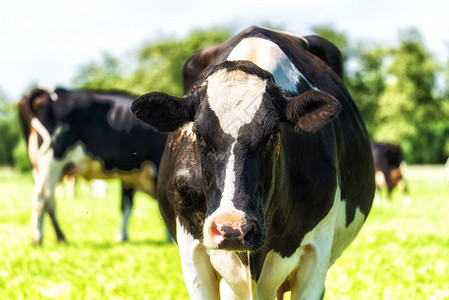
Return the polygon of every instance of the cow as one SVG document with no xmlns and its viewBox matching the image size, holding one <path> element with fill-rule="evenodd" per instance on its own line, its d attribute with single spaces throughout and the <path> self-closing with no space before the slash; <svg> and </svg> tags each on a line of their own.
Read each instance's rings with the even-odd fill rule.
<svg viewBox="0 0 449 300">
<path fill-rule="evenodd" d="M 159 131 L 169 133 L 158 176 L 158 200 L 163 219 L 178 245 L 184 279 L 190 299 L 281 299 L 286 291 L 291 291 L 291 299 L 318 299 L 324 295 L 326 276 L 329 268 L 356 236 L 370 211 L 375 191 L 373 162 L 369 139 L 363 121 L 341 78 L 341 57 L 337 48 L 325 39 L 315 36 L 303 37 L 259 27 L 250 27 L 224 43 L 201 50 L 192 56 L 184 66 L 185 95 L 181 98 L 157 92 L 142 95 L 133 102 L 131 110 L 139 118 Z"/>
<path fill-rule="evenodd" d="M 32 236 L 34 244 L 41 244 L 43 240 L 43 220 L 45 213 L 49 215 L 58 241 L 67 241 L 56 218 L 54 193 L 56 184 L 65 176 L 82 176 L 88 180 L 95 179 L 120 178 L 122 191 L 121 200 L 122 221 L 118 240 L 128 241 L 128 223 L 133 204 L 133 198 L 136 188 L 153 197 L 156 196 L 156 181 L 157 171 L 166 141 L 167 136 L 154 130 L 136 118 L 129 110 L 129 105 L 136 97 L 122 92 L 76 91 L 61 89 L 46 89 L 36 88 L 19 101 L 19 115 L 26 140 L 35 183 L 32 194 Z"/>
<path fill-rule="evenodd" d="M 406 196 L 406 201 L 410 201 L 408 186 L 406 181 L 403 175 L 405 162 L 403 158 L 402 150 L 398 144 L 385 142 L 372 141 L 371 144 L 375 169 L 375 176 L 376 186 L 380 199 L 382 187 L 387 189 L 387 199 L 391 200 L 392 191 L 398 186 Z"/>
</svg>

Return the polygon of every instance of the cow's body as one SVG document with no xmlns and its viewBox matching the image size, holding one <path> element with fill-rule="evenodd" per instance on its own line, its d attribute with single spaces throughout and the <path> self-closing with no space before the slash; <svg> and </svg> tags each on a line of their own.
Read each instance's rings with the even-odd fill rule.
<svg viewBox="0 0 449 300">
<path fill-rule="evenodd" d="M 380 196 L 382 187 L 387 189 L 387 198 L 391 199 L 392 192 L 395 187 L 399 186 L 402 191 L 409 197 L 407 184 L 403 176 L 404 163 L 402 151 L 399 145 L 393 143 L 389 143 L 372 141 L 371 144 L 376 174 L 375 176 L 377 188 Z"/>
<path fill-rule="evenodd" d="M 136 100 L 131 109 L 140 118 L 161 131 L 171 131 L 162 160 L 158 181 L 158 199 L 165 222 L 178 243 L 186 286 L 192 299 L 239 299 L 272 299 L 288 290 L 292 291 L 291 299 L 319 299 L 323 294 L 327 270 L 356 236 L 370 209 L 374 193 L 374 170 L 368 137 L 357 110 L 341 80 L 341 58 L 334 55 L 339 52 L 331 43 L 317 37 L 301 38 L 292 35 L 260 28 L 252 27 L 225 43 L 198 52 L 185 65 L 185 88 L 190 92 L 182 99 L 158 93 L 151 93 Z M 342 110 L 335 118 L 340 105 Z"/>
<path fill-rule="evenodd" d="M 134 97 L 123 93 L 105 92 L 69 91 L 61 89 L 51 90 L 35 89 L 20 101 L 19 108 L 22 124 L 27 142 L 30 161 L 33 167 L 34 180 L 32 222 L 34 243 L 42 243 L 42 224 L 45 211 L 50 215 L 58 240 L 63 241 L 65 238 L 58 224 L 55 214 L 54 188 L 61 178 L 66 175 L 82 176 L 87 179 L 118 178 L 122 180 L 122 201 L 121 206 L 123 217 L 119 239 L 128 240 L 127 225 L 132 207 L 133 197 L 135 189 L 139 189 L 155 198 L 155 183 L 157 171 L 167 136 L 156 132 L 135 118 L 129 111 L 129 106 Z"/>
</svg>

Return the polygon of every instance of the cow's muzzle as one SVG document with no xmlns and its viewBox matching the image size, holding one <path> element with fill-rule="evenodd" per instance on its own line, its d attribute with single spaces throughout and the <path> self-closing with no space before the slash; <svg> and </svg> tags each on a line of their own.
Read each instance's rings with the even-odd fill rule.
<svg viewBox="0 0 449 300">
<path fill-rule="evenodd" d="M 263 235 L 256 222 L 246 220 L 244 215 L 236 212 L 218 215 L 212 218 L 210 222 L 206 222 L 204 230 L 204 243 L 206 247 L 213 249 L 218 249 L 234 251 L 249 251 L 256 250 L 263 242 Z"/>
</svg>

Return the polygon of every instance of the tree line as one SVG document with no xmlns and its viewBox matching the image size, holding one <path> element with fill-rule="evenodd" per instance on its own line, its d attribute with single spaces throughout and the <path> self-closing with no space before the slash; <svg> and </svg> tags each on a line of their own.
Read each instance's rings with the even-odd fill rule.
<svg viewBox="0 0 449 300">
<path fill-rule="evenodd" d="M 408 163 L 443 163 L 449 154 L 449 61 L 442 67 L 426 48 L 420 32 L 415 29 L 410 29 L 400 32 L 396 46 L 378 44 L 349 39 L 346 33 L 336 31 L 330 26 L 315 26 L 312 31 L 334 43 L 342 51 L 344 66 L 344 81 L 359 109 L 372 139 L 397 143 L 401 145 L 406 159 Z M 183 95 L 182 68 L 185 61 L 199 49 L 225 41 L 236 33 L 231 29 L 215 29 L 193 31 L 186 39 L 169 38 L 146 43 L 131 54 L 119 58 L 104 52 L 100 61 L 91 62 L 81 66 L 78 73 L 73 80 L 73 88 L 79 89 L 122 90 L 138 95 L 153 91 L 160 91 L 179 96 Z M 17 103 L 9 103 L 0 92 L 0 165 L 6 164 L 15 165 L 22 169 L 30 168 L 27 162 L 25 144 L 21 136 L 17 115 Z M 442 77 L 444 84 L 440 83 Z"/>
</svg>

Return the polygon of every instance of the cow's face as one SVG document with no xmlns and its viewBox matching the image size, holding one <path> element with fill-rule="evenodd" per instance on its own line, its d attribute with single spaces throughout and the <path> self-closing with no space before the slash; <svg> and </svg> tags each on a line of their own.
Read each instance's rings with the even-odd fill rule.
<svg viewBox="0 0 449 300">
<path fill-rule="evenodd" d="M 185 122 L 193 121 L 192 128 L 197 138 L 195 146 L 200 158 L 203 176 L 203 187 L 208 206 L 203 231 L 204 243 L 206 247 L 217 249 L 236 250 L 256 250 L 263 246 L 265 239 L 264 205 L 273 191 L 273 177 L 280 154 L 280 122 L 289 122 L 299 130 L 316 131 L 329 122 L 339 110 L 339 104 L 332 96 L 316 91 L 310 91 L 293 98 L 286 99 L 272 80 L 270 74 L 249 62 L 238 61 L 224 63 L 215 67 L 203 83 L 184 99 L 177 98 L 158 93 L 148 94 L 136 100 L 130 108 L 137 116 L 159 130 L 166 131 L 175 130 Z"/>
</svg>

